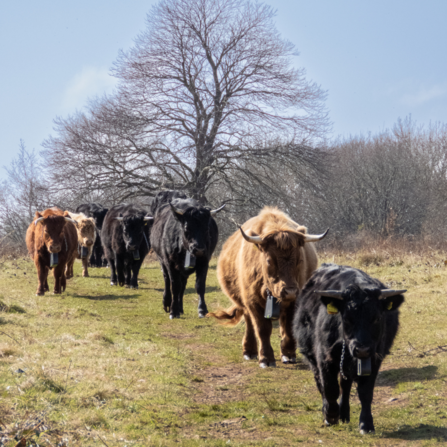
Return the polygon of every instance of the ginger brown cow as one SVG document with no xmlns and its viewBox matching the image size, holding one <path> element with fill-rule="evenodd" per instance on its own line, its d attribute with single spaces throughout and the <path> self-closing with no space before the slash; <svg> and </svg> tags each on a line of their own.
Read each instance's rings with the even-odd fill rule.
<svg viewBox="0 0 447 447">
<path fill-rule="evenodd" d="M 38 277 L 38 287 L 35 295 L 44 295 L 45 291 L 49 291 L 47 278 L 50 267 L 50 253 L 58 253 L 58 263 L 53 269 L 53 275 L 55 280 L 54 289 L 54 294 L 59 294 L 66 289 L 66 280 L 65 267 L 69 271 L 74 262 L 76 257 L 77 237 L 75 226 L 75 222 L 69 217 L 69 213 L 56 208 L 47 209 L 41 213 L 37 211 L 36 212 L 34 221 L 30 224 L 26 234 L 26 243 L 29 254 L 36 266 Z"/>
<path fill-rule="evenodd" d="M 69 212 L 70 217 L 77 222 L 76 228 L 77 232 L 77 239 L 78 243 L 77 250 L 77 258 L 82 260 L 83 268 L 82 277 L 89 277 L 88 270 L 88 266 L 89 260 L 92 254 L 93 249 L 96 238 L 96 230 L 95 221 L 93 218 L 89 217 L 82 213 L 73 213 Z M 82 247 L 87 248 L 87 253 L 82 257 Z M 71 270 L 70 274 L 73 276 L 73 272 Z"/>
<path fill-rule="evenodd" d="M 244 358 L 248 360 L 257 358 L 259 352 L 259 362 L 261 367 L 275 366 L 275 358 L 270 342 L 272 327 L 272 320 L 264 318 L 267 296 L 269 291 L 280 303 L 281 360 L 285 363 L 296 363 L 296 345 L 292 332 L 292 323 L 296 297 L 317 266 L 317 255 L 312 242 L 321 240 L 327 233 L 320 235 L 309 235 L 306 228 L 291 220 L 287 215 L 276 208 L 265 207 L 259 215 L 249 220 L 226 241 L 219 258 L 217 270 L 219 282 L 224 292 L 235 303 L 229 309 L 207 314 L 221 320 L 226 320 L 225 324 L 232 326 L 237 324 L 244 316 L 246 325 L 246 329 L 242 344 Z M 257 339 L 260 345 L 258 350 Z"/>
</svg>

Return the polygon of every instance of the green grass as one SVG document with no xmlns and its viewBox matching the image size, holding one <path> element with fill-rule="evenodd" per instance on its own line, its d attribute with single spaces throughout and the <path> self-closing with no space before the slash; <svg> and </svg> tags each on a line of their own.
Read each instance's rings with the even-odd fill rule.
<svg viewBox="0 0 447 447">
<path fill-rule="evenodd" d="M 330 254 L 321 259 L 360 267 L 392 286 L 409 287 L 401 314 L 401 328 L 391 355 L 385 359 L 376 387 L 373 407 L 376 435 L 364 436 L 358 434 L 359 402 L 353 387 L 350 423 L 328 428 L 322 426 L 321 401 L 313 377 L 300 357 L 297 365 L 280 365 L 275 369 L 262 370 L 253 362 L 243 362 L 241 348 L 244 324 L 232 329 L 220 326 L 214 320 L 197 318 L 197 299 L 190 279 L 184 301 L 185 315 L 179 320 L 170 321 L 162 306 L 163 276 L 157 264 L 146 264 L 141 272 L 139 290 L 133 290 L 109 286 L 108 269 L 90 269 L 91 278 L 81 278 L 81 263 L 75 263 L 75 277 L 68 281 L 67 291 L 60 296 L 47 294 L 43 297 L 35 296 L 37 280 L 32 261 L 23 259 L 5 261 L 0 268 L 0 435 L 21 432 L 26 439 L 53 447 L 66 438 L 69 446 L 290 446 L 295 445 L 370 446 L 421 445 L 445 444 L 447 437 L 447 350 L 441 347 L 447 345 L 447 272 L 441 257 L 426 259 L 410 256 L 400 259 L 389 259 L 386 255 L 339 256 Z M 208 276 L 207 303 L 210 311 L 229 303 L 217 284 L 214 260 Z M 279 357 L 279 331 L 276 327 L 271 339 L 275 352 Z M 11 439 L 3 444 L 12 447 L 18 442 Z"/>
</svg>

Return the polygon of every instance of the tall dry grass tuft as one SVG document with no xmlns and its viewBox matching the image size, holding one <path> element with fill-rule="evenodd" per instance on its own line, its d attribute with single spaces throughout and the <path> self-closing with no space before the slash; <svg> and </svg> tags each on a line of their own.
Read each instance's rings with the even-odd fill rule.
<svg viewBox="0 0 447 447">
<path fill-rule="evenodd" d="M 319 253 L 325 258 L 330 261 L 332 256 L 334 263 L 336 258 L 345 258 L 365 267 L 369 266 L 386 264 L 392 266 L 397 266 L 401 265 L 405 262 L 416 262 L 420 261 L 438 263 L 442 263 L 447 257 L 447 240 L 436 238 L 432 235 L 397 237 L 381 237 L 369 232 L 362 231 L 355 234 L 342 237 L 329 238 L 325 243 L 319 245 Z"/>
</svg>

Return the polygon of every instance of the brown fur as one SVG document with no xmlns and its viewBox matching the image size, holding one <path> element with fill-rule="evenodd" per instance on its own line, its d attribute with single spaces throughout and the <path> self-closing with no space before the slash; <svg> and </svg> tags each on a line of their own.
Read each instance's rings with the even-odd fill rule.
<svg viewBox="0 0 447 447">
<path fill-rule="evenodd" d="M 227 320 L 222 324 L 235 325 L 244 317 L 246 324 L 246 331 L 243 341 L 243 354 L 252 358 L 259 354 L 259 362 L 273 365 L 275 361 L 270 341 L 272 321 L 264 318 L 267 293 L 267 287 L 281 303 L 280 325 L 281 337 L 281 355 L 291 358 L 296 358 L 296 346 L 292 334 L 292 321 L 296 297 L 317 266 L 317 255 L 313 243 L 305 243 L 304 240 L 307 230 L 290 219 L 287 215 L 276 208 L 265 207 L 259 215 L 249 220 L 241 227 L 247 235 L 263 237 L 263 244 L 257 245 L 246 241 L 238 229 L 226 242 L 220 254 L 217 270 L 219 282 L 223 290 L 234 304 L 229 309 L 207 314 L 221 320 Z M 259 353 L 257 348 L 257 338 L 259 342 Z"/>
<path fill-rule="evenodd" d="M 77 258 L 82 260 L 83 267 L 83 271 L 82 273 L 83 277 L 88 277 L 88 263 L 92 254 L 93 248 L 96 238 L 96 228 L 94 219 L 88 217 L 82 213 L 70 213 L 69 214 L 71 218 L 77 222 L 77 235 L 78 245 L 88 248 L 88 254 L 86 258 L 81 259 L 81 255 L 79 249 L 77 252 Z M 74 272 L 71 272 L 72 277 Z"/>
<path fill-rule="evenodd" d="M 35 217 L 29 226 L 26 235 L 26 243 L 29 254 L 36 266 L 38 278 L 38 287 L 36 293 L 38 295 L 44 295 L 45 291 L 49 291 L 48 281 L 47 280 L 50 264 L 50 252 L 58 253 L 59 256 L 58 265 L 53 268 L 53 275 L 55 280 L 54 289 L 54 294 L 59 294 L 66 289 L 66 274 L 65 269 L 69 271 L 76 257 L 77 236 L 74 224 L 65 220 L 69 215 L 67 211 L 64 212 L 57 208 L 51 208 L 40 213 L 36 211 Z M 35 225 L 34 221 L 43 216 L 44 220 Z"/>
</svg>

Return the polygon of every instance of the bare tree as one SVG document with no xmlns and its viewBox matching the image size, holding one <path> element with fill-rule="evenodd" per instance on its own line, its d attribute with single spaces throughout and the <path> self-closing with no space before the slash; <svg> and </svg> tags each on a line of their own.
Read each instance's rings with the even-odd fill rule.
<svg viewBox="0 0 447 447">
<path fill-rule="evenodd" d="M 58 136 L 49 139 L 44 143 L 51 170 L 62 179 L 76 177 L 77 187 L 101 188 L 105 183 L 122 191 L 121 197 L 150 194 L 159 188 L 178 188 L 186 190 L 195 198 L 205 201 L 209 188 L 228 179 L 228 172 L 239 173 L 244 167 L 263 159 L 265 170 L 276 159 L 285 160 L 287 164 L 308 163 L 309 167 L 318 167 L 309 148 L 327 130 L 328 122 L 324 106 L 325 94 L 319 86 L 306 80 L 304 70 L 292 67 L 291 60 L 296 54 L 293 45 L 281 38 L 273 23 L 275 12 L 271 7 L 249 0 L 161 0 L 148 14 L 146 30 L 139 35 L 133 48 L 121 53 L 113 68 L 113 74 L 120 80 L 115 96 L 91 102 L 88 113 L 56 121 Z M 243 177 L 247 178 L 248 172 L 244 169 Z"/>
<path fill-rule="evenodd" d="M 28 151 L 25 146 L 23 141 L 21 141 L 18 155 L 11 163 L 10 167 L 6 167 L 7 175 L 7 179 L 0 185 L 0 234 L 10 243 L 17 246 L 24 246 L 26 229 L 34 217 L 35 211 L 45 209 L 49 203 L 48 188 L 45 184 L 42 175 L 41 167 L 34 151 Z"/>
</svg>

